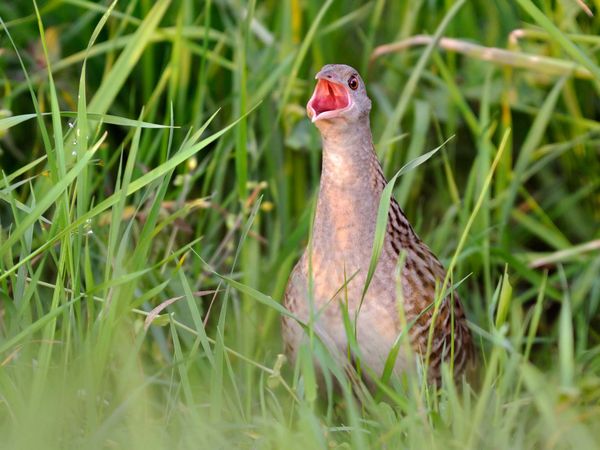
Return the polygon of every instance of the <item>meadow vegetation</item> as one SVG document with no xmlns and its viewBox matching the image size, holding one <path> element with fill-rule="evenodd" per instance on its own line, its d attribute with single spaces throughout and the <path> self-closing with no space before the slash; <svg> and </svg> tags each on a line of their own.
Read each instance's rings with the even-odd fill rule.
<svg viewBox="0 0 600 450">
<path fill-rule="evenodd" d="M 57 449 L 264 448 L 598 448 L 600 441 L 600 26 L 598 1 L 554 0 L 475 0 L 349 1 L 133 0 L 127 1 L 41 0 L 0 2 L 0 447 Z M 314 86 L 313 76 L 324 63 L 349 63 L 361 72 L 374 104 L 371 119 L 376 148 L 389 179 L 407 163 L 417 160 L 397 180 L 393 192 L 418 233 L 451 270 L 452 280 L 463 300 L 477 346 L 480 370 L 473 384 L 447 377 L 438 391 L 416 379 L 384 380 L 377 395 L 357 400 L 342 378 L 342 390 L 328 394 L 316 386 L 312 355 L 327 364 L 327 353 L 314 341 L 295 367 L 281 356 L 280 305 L 287 278 L 308 240 L 320 169 L 320 138 L 303 110 Z M 439 147 L 426 162 L 418 158 Z"/>
</svg>

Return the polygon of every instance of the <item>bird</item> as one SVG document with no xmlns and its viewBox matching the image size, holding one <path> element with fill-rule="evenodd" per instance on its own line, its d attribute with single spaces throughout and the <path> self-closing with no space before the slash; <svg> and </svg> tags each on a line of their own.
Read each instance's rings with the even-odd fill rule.
<svg viewBox="0 0 600 450">
<path fill-rule="evenodd" d="M 353 67 L 343 64 L 327 64 L 316 75 L 316 86 L 306 108 L 308 117 L 320 132 L 322 144 L 322 166 L 311 240 L 290 274 L 282 303 L 291 314 L 282 316 L 282 332 L 285 350 L 292 361 L 296 361 L 302 343 L 307 340 L 306 323 L 312 323 L 314 333 L 338 362 L 354 367 L 358 361 L 371 387 L 373 376 L 382 377 L 391 351 L 401 335 L 408 336 L 408 349 L 399 352 L 393 362 L 392 374 L 396 377 L 416 373 L 429 384 L 440 384 L 442 362 L 448 363 L 456 375 L 462 375 L 473 363 L 474 349 L 464 310 L 456 292 L 446 285 L 444 298 L 435 303 L 446 277 L 446 271 L 439 260 L 415 232 L 397 201 L 391 196 L 383 246 L 368 289 L 364 292 L 373 248 L 379 204 L 387 182 L 374 148 L 370 124 L 371 101 L 362 78 Z M 355 345 L 350 344 L 344 314 L 353 321 Z"/>
</svg>

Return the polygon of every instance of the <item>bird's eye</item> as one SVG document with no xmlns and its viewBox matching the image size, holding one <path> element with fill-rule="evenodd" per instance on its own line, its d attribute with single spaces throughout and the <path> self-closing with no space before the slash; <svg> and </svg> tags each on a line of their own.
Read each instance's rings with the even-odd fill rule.
<svg viewBox="0 0 600 450">
<path fill-rule="evenodd" d="M 348 80 L 348 85 L 352 90 L 356 90 L 358 88 L 359 84 L 358 80 L 356 76 L 352 75 Z"/>
</svg>

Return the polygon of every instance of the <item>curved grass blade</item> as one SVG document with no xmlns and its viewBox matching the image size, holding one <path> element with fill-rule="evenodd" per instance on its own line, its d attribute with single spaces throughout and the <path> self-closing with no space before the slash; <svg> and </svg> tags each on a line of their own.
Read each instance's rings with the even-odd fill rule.
<svg viewBox="0 0 600 450">
<path fill-rule="evenodd" d="M 383 246 L 388 222 L 390 203 L 394 186 L 398 177 L 414 169 L 428 160 L 446 144 L 453 137 L 450 137 L 439 146 L 429 152 L 418 157 L 409 162 L 401 168 L 387 184 L 382 193 L 378 209 L 372 252 L 365 284 L 362 292 L 360 304 L 357 310 L 355 320 L 358 315 L 362 306 L 363 301 L 376 269 Z"/>
</svg>

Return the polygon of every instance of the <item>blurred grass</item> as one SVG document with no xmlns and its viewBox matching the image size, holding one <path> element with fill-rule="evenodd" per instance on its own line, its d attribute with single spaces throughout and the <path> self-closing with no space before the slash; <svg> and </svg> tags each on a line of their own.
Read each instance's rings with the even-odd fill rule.
<svg viewBox="0 0 600 450">
<path fill-rule="evenodd" d="M 600 438 L 600 313 L 600 120 L 598 42 L 600 23 L 573 1 L 367 2 L 262 2 L 173 0 L 116 2 L 50 1 L 0 3 L 0 169 L 0 425 L 4 448 L 367 448 L 596 448 Z M 413 379 L 381 381 L 385 403 L 360 394 L 359 404 L 343 382 L 340 393 L 317 392 L 312 355 L 337 378 L 343 376 L 317 340 L 304 350 L 297 368 L 283 362 L 279 333 L 280 301 L 289 272 L 307 242 L 320 161 L 320 138 L 303 113 L 317 69 L 329 62 L 345 62 L 361 69 L 373 101 L 372 126 L 387 175 L 455 136 L 426 163 L 397 179 L 394 192 L 419 234 L 453 270 L 449 278 L 463 299 L 478 347 L 481 368 L 472 387 L 446 385 L 437 392 Z M 453 52 L 449 46 L 407 47 L 370 61 L 374 48 L 422 34 L 453 38 L 489 49 L 491 61 Z M 527 70 L 495 60 L 494 48 L 514 51 L 528 64 Z M 584 67 L 589 73 L 584 80 L 562 69 Z M 561 67 L 561 78 L 546 70 L 544 60 Z"/>
</svg>

